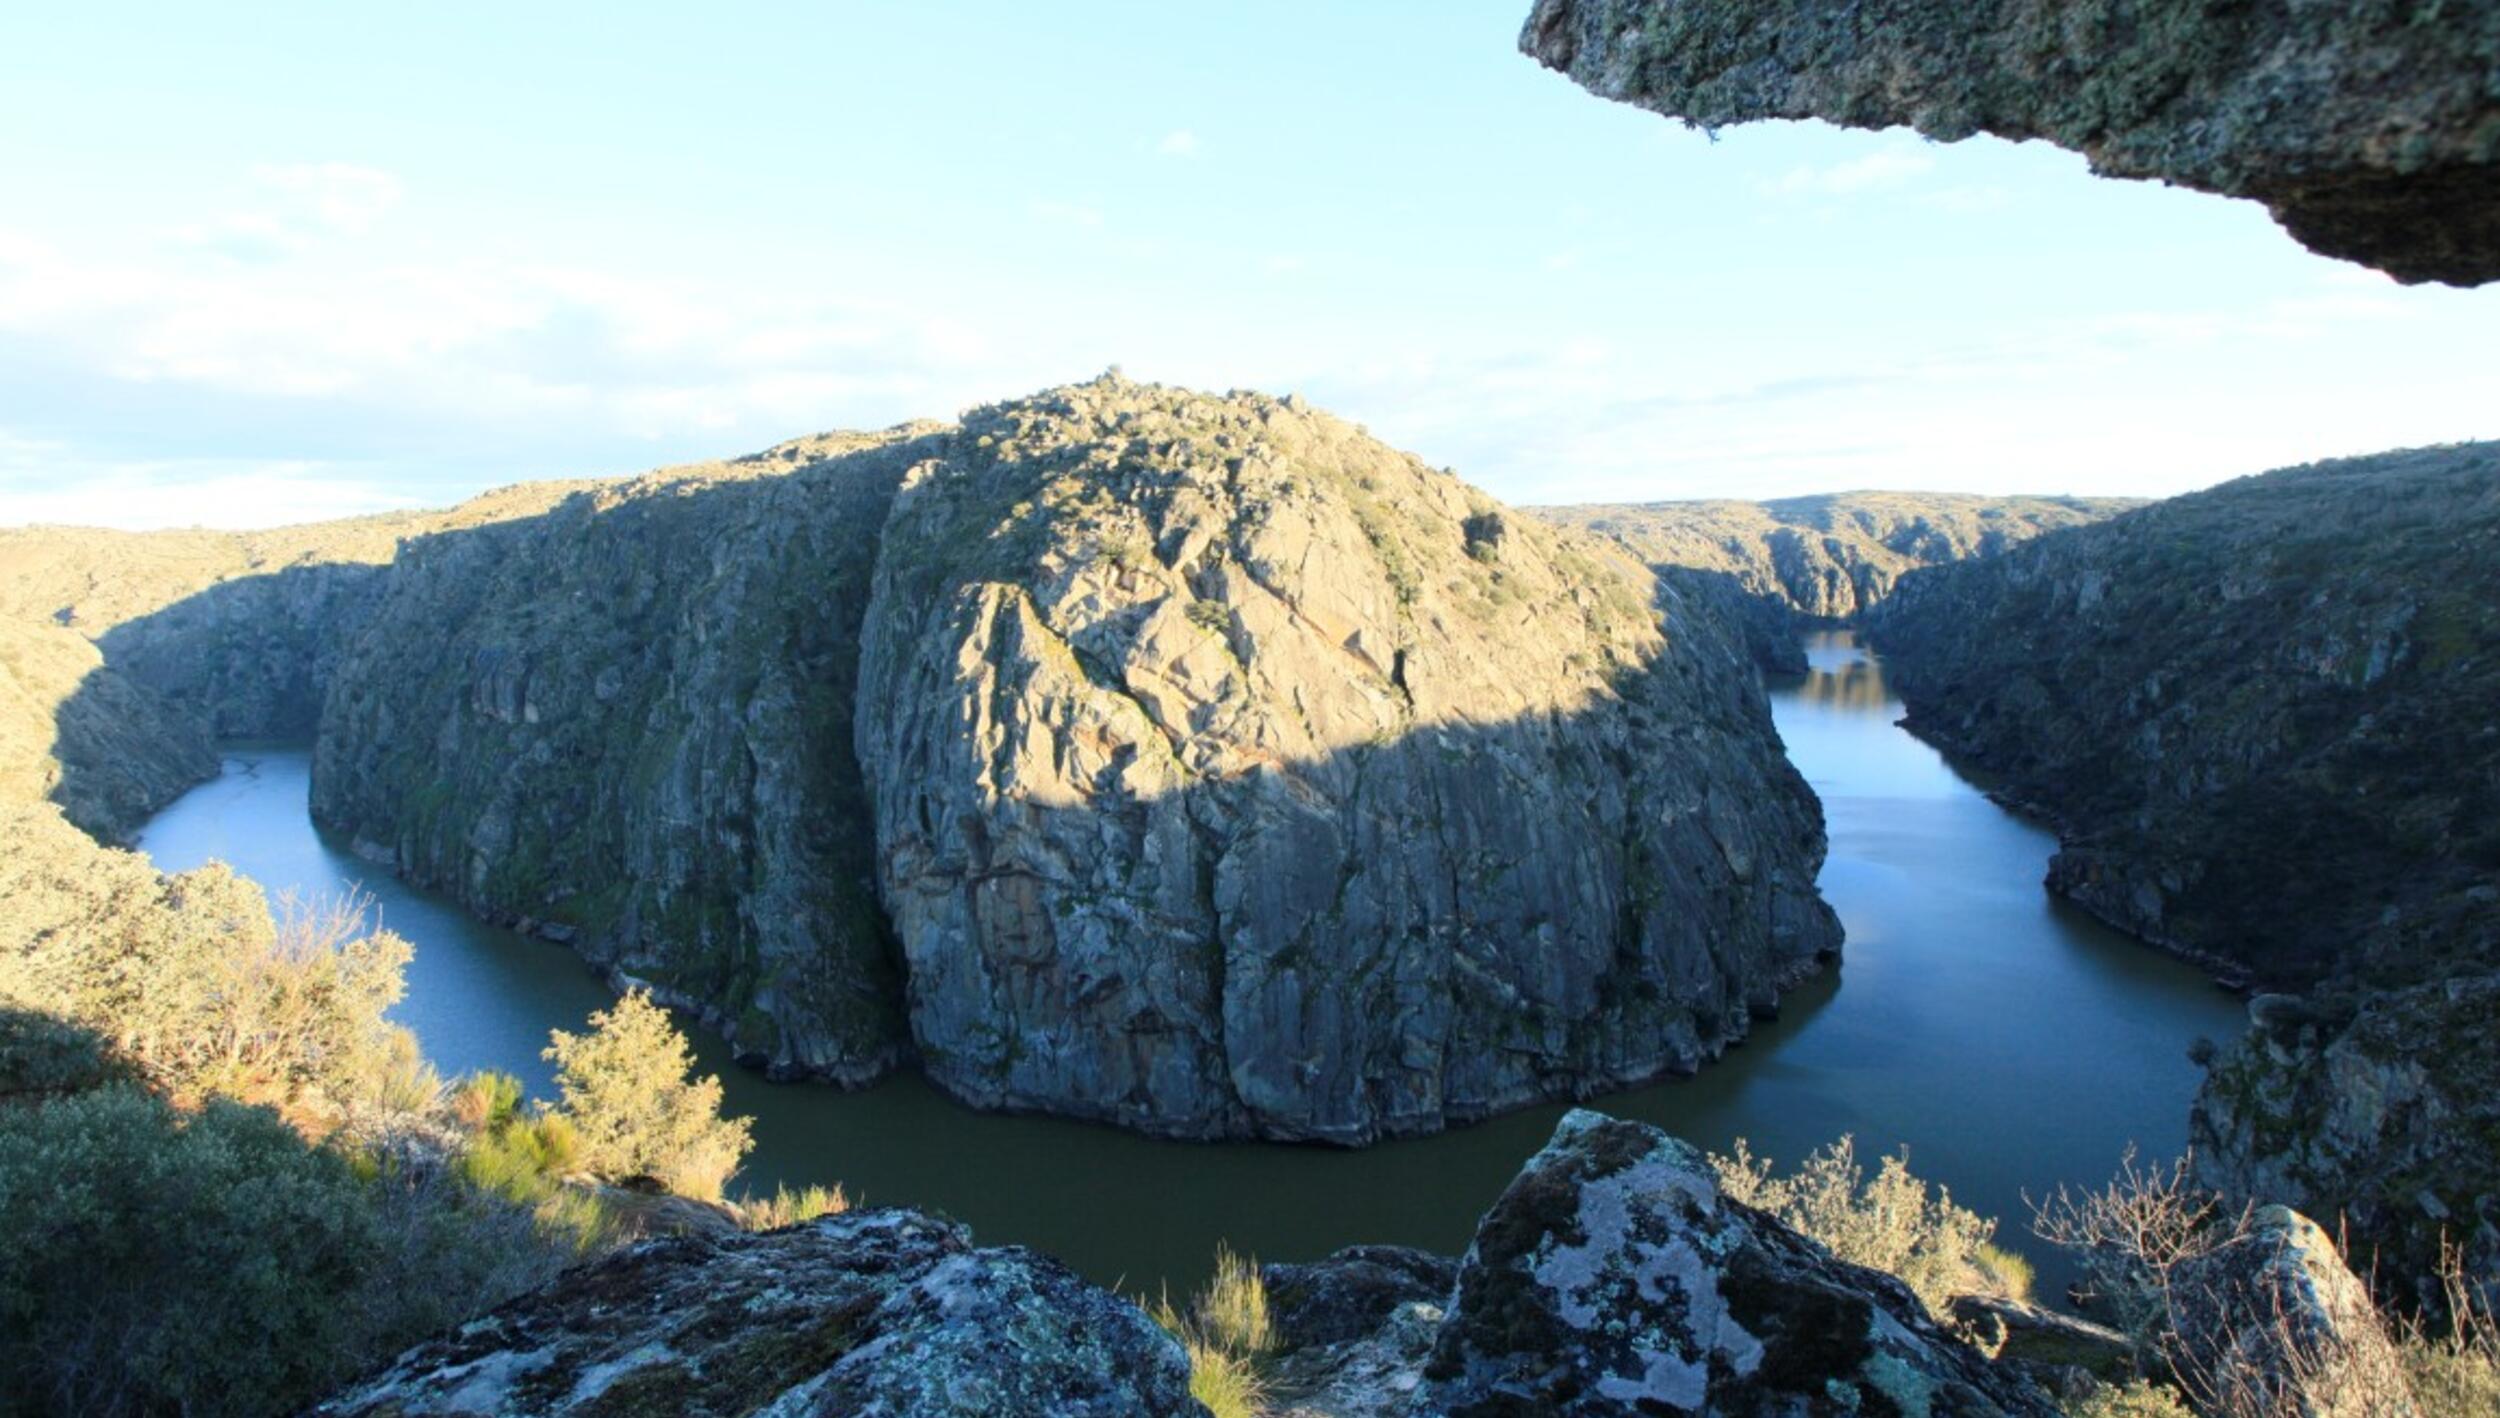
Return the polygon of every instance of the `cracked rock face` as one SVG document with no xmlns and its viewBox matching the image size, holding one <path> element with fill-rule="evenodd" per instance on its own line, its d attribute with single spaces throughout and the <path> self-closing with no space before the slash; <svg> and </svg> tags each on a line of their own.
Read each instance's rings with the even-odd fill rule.
<svg viewBox="0 0 2500 1418">
<path fill-rule="evenodd" d="M 1777 750 L 1758 685 L 1721 625 L 1668 599 L 1661 633 L 1655 580 L 1605 544 L 1521 517 L 1335 419 L 1257 395 L 1217 398 L 1105 380 L 970 414 L 948 451 L 907 476 L 888 521 L 863 648 L 858 746 L 872 795 L 883 896 L 904 950 L 911 1028 L 931 1079 L 974 1104 L 1090 1116 L 1162 1133 L 1364 1141 L 1482 1116 L 1525 1101 L 1697 1067 L 1837 945 L 1837 926 L 1811 885 L 1823 849 L 1818 808 Z"/>
<path fill-rule="evenodd" d="M 1656 1128 L 1575 1110 L 1484 1217 L 1460 1270 L 1455 1297 L 1427 1364 L 1415 1411 L 1464 1418 L 1530 1413 L 1564 1415 L 1924 1413 L 1934 1415 L 2051 1415 L 2056 1410 L 2029 1385 L 1998 1371 L 1930 1320 L 1915 1297 L 1894 1278 L 1840 1261 L 1775 1220 L 1723 1197 L 1705 1157 Z"/>
<path fill-rule="evenodd" d="M 392 1365 L 313 1410 L 337 1418 L 458 1418 L 511 1414 L 613 1418 L 688 1414 L 932 1418 L 1049 1413 L 1081 1418 L 1188 1418 L 1206 1411 L 1189 1397 L 1185 1354 L 1135 1306 L 1076 1277 L 1056 1262 L 1020 1248 L 975 1248 L 961 1226 L 907 1210 L 883 1209 L 831 1217 L 769 1234 L 674 1238 L 642 1243 L 583 1268 L 400 1356 Z"/>
<path fill-rule="evenodd" d="M 1928 0 L 1878 6 L 1826 0 L 1538 0 L 1522 31 L 1522 49 L 1596 94 L 1710 127 L 1768 119 L 1820 119 L 1861 129 L 1907 126 L 1946 142 L 1985 132 L 2011 140 L 2044 139 L 2087 155 L 2095 171 L 2260 201 L 2302 245 L 2412 281 L 2472 285 L 2500 279 L 2500 2 L 2307 4 L 2288 0 L 2222 5 L 2177 0 Z"/>
</svg>

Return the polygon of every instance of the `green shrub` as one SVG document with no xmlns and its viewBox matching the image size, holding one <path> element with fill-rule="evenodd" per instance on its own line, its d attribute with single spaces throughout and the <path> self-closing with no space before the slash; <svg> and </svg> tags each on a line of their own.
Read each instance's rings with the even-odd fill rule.
<svg viewBox="0 0 2500 1418">
<path fill-rule="evenodd" d="M 750 1119 L 720 1117 L 722 1090 L 718 1077 L 692 1078 L 693 1059 L 685 1038 L 645 991 L 629 991 L 611 1009 L 594 1013 L 585 1036 L 554 1030 L 545 1056 L 556 1063 L 562 1113 L 578 1132 L 581 1166 L 609 1181 L 649 1177 L 682 1196 L 714 1202 L 752 1145 Z"/>
<path fill-rule="evenodd" d="M 1909 1172 L 1905 1154 L 1885 1157 L 1871 1180 L 1855 1156 L 1853 1138 L 1846 1136 L 1807 1157 L 1792 1176 L 1777 1176 L 1769 1159 L 1754 1157 L 1744 1139 L 1736 1141 L 1733 1156 L 1709 1155 L 1726 1195 L 1768 1212 L 1847 1261 L 1890 1273 L 1905 1282 L 1933 1314 L 1942 1315 L 1954 1293 L 1988 1293 L 2015 1299 L 2028 1299 L 2031 1267 L 1993 1244 L 1996 1222 L 1954 1205 L 1947 1190 L 1930 1187 Z"/>
<path fill-rule="evenodd" d="M 274 1111 L 215 1099 L 190 1114 L 133 1085 L 119 1084 L 0 1111 L 0 1339 L 0 1371 L 11 1376 L 0 1409 L 28 1412 L 250 1414 L 290 1411 L 424 1334 L 498 1301 L 553 1269 L 524 1215 L 465 1194 L 433 1173 L 308 1142 Z"/>
</svg>

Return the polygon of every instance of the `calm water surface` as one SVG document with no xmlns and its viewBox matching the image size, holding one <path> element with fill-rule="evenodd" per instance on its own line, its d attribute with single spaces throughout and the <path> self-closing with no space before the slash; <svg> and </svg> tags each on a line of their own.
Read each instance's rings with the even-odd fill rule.
<svg viewBox="0 0 2500 1418">
<path fill-rule="evenodd" d="M 1794 760 L 1824 801 L 1832 847 L 1820 884 L 1848 930 L 1843 968 L 1792 993 L 1780 1018 L 1698 1077 L 1608 1096 L 1595 1105 L 1723 1151 L 1739 1136 L 1784 1163 L 1845 1132 L 1869 1155 L 1906 1145 L 1917 1173 L 1948 1184 L 1960 1202 L 2006 1219 L 2005 1238 L 2022 1244 L 2023 1194 L 2105 1177 L 2129 1142 L 2156 1156 L 2178 1151 L 2198 1073 L 2185 1056 L 2192 1038 L 2237 1033 L 2242 1007 L 2194 970 L 2112 933 L 2040 889 L 2052 836 L 2001 811 L 1904 731 L 1878 665 L 1842 631 L 1809 640 L 1810 673 L 1772 687 L 1775 720 Z M 742 1185 L 839 1181 L 870 1201 L 935 1207 L 970 1223 L 983 1240 L 1043 1248 L 1097 1279 L 1147 1291 L 1196 1283 L 1219 1239 L 1268 1259 L 1309 1258 L 1358 1241 L 1463 1249 L 1474 1223 L 1564 1109 L 1541 1107 L 1454 1132 L 1354 1152 L 1274 1145 L 1161 1143 L 1082 1123 L 974 1114 L 907 1076 L 852 1095 L 813 1085 L 774 1085 L 732 1066 L 721 1044 L 698 1037 L 703 1065 L 724 1075 L 729 1109 L 755 1117 L 756 1143 Z M 307 815 L 309 754 L 301 749 L 233 749 L 224 774 L 165 809 L 140 842 L 167 871 L 222 858 L 277 893 L 369 892 L 388 924 L 415 944 L 407 997 L 396 1011 L 446 1073 L 497 1067 L 551 1091 L 541 1052 L 551 1027 L 576 1028 L 612 995 L 568 950 L 481 924 L 444 898 L 407 887 L 318 833 Z"/>
</svg>

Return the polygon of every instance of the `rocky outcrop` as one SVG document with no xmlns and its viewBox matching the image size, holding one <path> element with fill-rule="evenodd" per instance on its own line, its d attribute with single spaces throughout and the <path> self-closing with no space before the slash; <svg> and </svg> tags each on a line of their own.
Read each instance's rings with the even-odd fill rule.
<svg viewBox="0 0 2500 1418">
<path fill-rule="evenodd" d="M 1652 1127 L 1575 1110 L 1481 1221 L 1427 1365 L 1417 1412 L 1453 1415 L 1815 1414 L 2052 1415 L 2057 1410 L 2027 1383 L 1991 1368 L 1976 1351 L 1942 1331 L 1898 1279 L 1840 1261 L 1771 1217 L 1724 1197 L 1703 1155 Z"/>
<path fill-rule="evenodd" d="M 1949 142 L 1984 132 L 2010 140 L 2044 139 L 2085 154 L 2101 175 L 2151 179 L 2262 202 L 2295 239 L 2318 252 L 2375 266 L 2402 280 L 2472 285 L 2500 278 L 2500 4 L 2199 4 L 2184 0 L 1991 0 L 1981 3 L 1869 6 L 1834 0 L 1703 0 L 1538 0 L 1522 31 L 1522 49 L 1594 93 L 1710 128 L 1767 119 L 1820 119 L 1857 128 L 1908 127 Z"/>
<path fill-rule="evenodd" d="M 962 1227 L 910 1211 L 880 1210 L 835 1216 L 770 1234 L 669 1238 L 636 1245 L 583 1268 L 411 1351 L 313 1411 L 342 1418 L 688 1414 L 935 1418 L 1047 1413 L 1079 1418 L 1152 1418 L 1205 1413 L 1188 1395 L 1188 1364 L 1181 1348 L 1134 1306 L 1079 1279 L 1057 1263 L 1019 1248 L 976 1249 Z"/>
<path fill-rule="evenodd" d="M 1169 1134 L 1367 1141 L 1699 1066 L 1837 946 L 1837 927 L 1812 887 L 1823 844 L 1815 801 L 1778 752 L 1758 686 L 1723 631 L 1605 544 L 1524 518 L 1329 416 L 1254 395 L 1215 398 L 1106 380 L 976 412 L 895 496 L 863 642 L 858 749 L 874 805 L 880 885 L 904 953 L 909 1018 L 929 1077 L 978 1106 L 1055 1111 Z"/>
<path fill-rule="evenodd" d="M 2403 1189 L 2355 1212 L 2358 1241 L 2397 1265 L 2436 1255 L 2433 1219 L 2410 1195 L 2427 1185 L 2441 1208 L 2470 1207 L 2500 1169 L 2500 1131 L 2443 1128 L 2439 1120 L 2493 1077 L 2476 1053 L 2440 1044 L 2450 981 L 2479 979 L 2500 965 L 2500 724 L 2500 609 L 2485 591 L 2500 557 L 2500 444 L 2473 444 L 2326 463 L 2253 477 L 2039 540 L 1994 559 L 1913 573 L 1868 620 L 1916 731 L 1982 771 L 2003 795 L 2043 811 L 2060 829 L 2049 885 L 2118 926 L 2243 978 L 2303 993 L 2294 1018 L 2224 1055 L 2198 1108 L 2215 1180 L 2245 1182 L 2256 1195 L 2335 1214 L 2404 1178 Z"/>
<path fill-rule="evenodd" d="M 1715 606 L 1742 630 L 1755 657 L 1766 669 L 1800 674 L 1805 669 L 1798 633 L 1802 624 L 1851 620 L 1884 599 L 1903 573 L 1922 567 L 1996 554 L 2044 532 L 2103 519 L 2141 503 L 2128 499 L 2060 497 L 1984 497 L 1950 494 L 1862 492 L 1752 502 L 1717 500 L 1620 505 L 1592 504 L 1531 509 L 1552 521 L 1588 529 L 1614 540 L 1696 601 Z"/>
<path fill-rule="evenodd" d="M 1370 1140 L 1702 1064 L 1838 947 L 1838 927 L 1812 888 L 1823 845 L 1818 808 L 1778 751 L 1762 695 L 1718 620 L 1602 542 L 1525 518 L 1298 402 L 1194 395 L 1110 378 L 971 413 L 961 426 L 812 439 L 747 459 L 581 490 L 539 512 L 410 539 L 334 672 L 315 756 L 314 813 L 404 874 L 557 940 L 697 1011 L 773 1071 L 863 1082 L 915 1051 L 934 1082 L 978 1106 L 1064 1112 L 1168 1134 Z"/>
<path fill-rule="evenodd" d="M 2331 1238 L 2312 1220 L 2279 1205 L 2257 1211 L 2243 1233 L 2212 1251 L 2184 1261 L 2173 1271 L 2168 1291 L 2176 1345 L 2168 1358 L 2208 1412 L 2262 1413 L 2290 1418 L 2408 1418 L 2414 1411 L 2400 1359 L 2383 1329 L 2368 1289 L 2344 1264 Z"/>
<path fill-rule="evenodd" d="M 2447 979 L 2370 998 L 2347 1023 L 2285 996 L 2262 996 L 2252 1004 L 2253 1028 L 2213 1062 L 2191 1118 L 2191 1141 L 2199 1169 L 2209 1183 L 2239 1195 L 2287 1198 L 2343 1220 L 2368 1265 L 2386 1280 L 2433 1275 L 2444 1244 L 2458 1247 L 2470 1271 L 2500 1278 L 2500 1035 L 2500 974 Z"/>
<path fill-rule="evenodd" d="M 937 447 L 918 430 L 797 442 L 733 464 L 697 465 L 573 492 L 540 513 L 409 540 L 363 628 L 341 658 L 316 749 L 312 811 L 410 879 L 448 891 L 480 913 L 550 936 L 704 1017 L 749 1061 L 780 1073 L 865 1083 L 895 1064 L 905 1043 L 890 942 L 877 904 L 863 786 L 852 750 L 853 687 L 878 531 L 902 470 Z"/>
</svg>

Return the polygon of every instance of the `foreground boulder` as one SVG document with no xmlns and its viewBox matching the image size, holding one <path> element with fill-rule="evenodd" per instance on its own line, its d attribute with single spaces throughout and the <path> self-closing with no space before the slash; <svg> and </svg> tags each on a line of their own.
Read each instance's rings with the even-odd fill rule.
<svg viewBox="0 0 2500 1418">
<path fill-rule="evenodd" d="M 1524 50 L 1597 94 L 1710 127 L 1768 119 L 1819 119 L 1865 129 L 1906 125 L 1946 142 L 1985 132 L 2010 140 L 2044 139 L 2085 154 L 2102 175 L 2152 179 L 2262 202 L 2295 239 L 2318 252 L 2375 266 L 2404 281 L 2474 285 L 2500 276 L 2500 4 L 2489 0 L 2425 6 L 2311 4 L 2288 0 L 2226 5 L 2174 0 L 2080 6 L 2061 0 L 2005 0 L 1907 7 L 1840 0 L 1538 0 L 1521 37 Z"/>
<path fill-rule="evenodd" d="M 2274 1205 L 2257 1212 L 2244 1234 L 2174 1270 L 2168 1292 L 2177 1345 L 2172 1361 L 2189 1387 L 2212 1412 L 2281 1415 L 2285 1418 L 2405 1418 L 2414 1411 L 2399 1357 L 2382 1328 L 2367 1287 L 2345 1266 L 2331 1239 L 2316 1223 L 2290 1209 Z"/>
<path fill-rule="evenodd" d="M 1018 1248 L 974 1249 L 962 1227 L 907 1210 L 850 1213 L 759 1236 L 677 1237 L 644 1243 L 589 1265 L 417 1349 L 315 1410 L 339 1418 L 655 1414 L 929 1418 L 1038 1414 L 1123 1418 L 1204 1414 L 1188 1394 L 1188 1364 L 1179 1346 L 1132 1305 L 1079 1279 L 1056 1262 Z"/>
<path fill-rule="evenodd" d="M 2054 1415 L 2055 1407 L 2023 1381 L 2000 1372 L 1933 1322 L 1910 1290 L 1890 1276 L 1842 1262 L 1771 1217 L 1723 1197 L 1707 1160 L 1697 1150 L 1649 1126 L 1575 1110 L 1480 1223 L 1428 1363 L 1418 1412 L 1455 1415 L 1813 1414 Z"/>
</svg>

